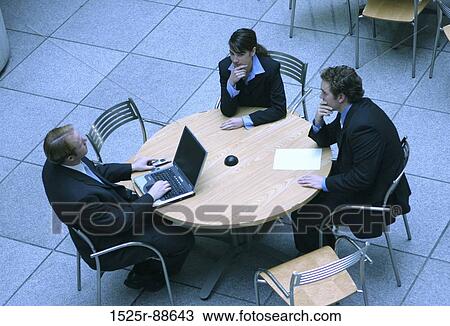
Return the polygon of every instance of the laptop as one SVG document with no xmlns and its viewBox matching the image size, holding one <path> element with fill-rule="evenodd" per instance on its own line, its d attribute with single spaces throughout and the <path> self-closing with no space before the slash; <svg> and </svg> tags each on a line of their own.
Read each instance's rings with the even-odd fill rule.
<svg viewBox="0 0 450 326">
<path fill-rule="evenodd" d="M 185 126 L 178 145 L 172 166 L 161 168 L 157 168 L 153 171 L 147 174 L 138 177 L 133 180 L 142 193 L 147 193 L 156 181 L 161 180 L 168 181 L 171 186 L 171 190 L 162 197 L 154 202 L 153 206 L 157 207 L 187 198 L 195 195 L 194 189 L 201 171 L 206 160 L 207 152 L 189 129 Z"/>
</svg>

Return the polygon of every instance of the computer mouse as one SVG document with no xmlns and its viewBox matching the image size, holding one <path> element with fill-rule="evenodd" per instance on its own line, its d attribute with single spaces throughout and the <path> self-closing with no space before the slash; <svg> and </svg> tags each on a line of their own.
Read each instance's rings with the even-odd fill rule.
<svg viewBox="0 0 450 326">
<path fill-rule="evenodd" d="M 233 155 L 229 155 L 225 158 L 224 163 L 227 166 L 232 166 L 236 165 L 239 161 L 237 157 Z"/>
</svg>

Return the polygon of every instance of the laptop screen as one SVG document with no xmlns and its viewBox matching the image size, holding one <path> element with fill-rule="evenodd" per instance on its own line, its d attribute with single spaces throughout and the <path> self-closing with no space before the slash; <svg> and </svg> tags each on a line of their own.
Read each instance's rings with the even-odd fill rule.
<svg viewBox="0 0 450 326">
<path fill-rule="evenodd" d="M 189 180 L 194 187 L 199 175 L 206 157 L 207 152 L 187 127 L 185 126 L 175 155 L 174 162 L 183 172 Z"/>
</svg>

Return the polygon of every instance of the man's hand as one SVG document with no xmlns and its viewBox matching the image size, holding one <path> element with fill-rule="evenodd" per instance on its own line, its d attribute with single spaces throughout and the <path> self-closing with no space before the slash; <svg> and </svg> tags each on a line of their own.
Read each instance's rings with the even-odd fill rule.
<svg viewBox="0 0 450 326">
<path fill-rule="evenodd" d="M 333 110 L 333 108 L 327 105 L 326 102 L 324 102 L 322 101 L 317 110 L 316 113 L 314 121 L 316 126 L 320 126 L 323 125 L 324 121 L 323 120 L 324 116 L 328 116 L 332 114 Z"/>
<path fill-rule="evenodd" d="M 301 186 L 318 189 L 322 190 L 322 182 L 324 178 L 325 177 L 314 175 L 307 175 L 299 178 L 297 181 Z"/>
<path fill-rule="evenodd" d="M 171 190 L 171 186 L 170 186 L 169 182 L 165 181 L 158 181 L 154 183 L 154 184 L 150 189 L 148 192 L 153 198 L 156 201 L 169 191 Z"/>
<path fill-rule="evenodd" d="M 151 163 L 153 159 L 148 157 L 141 157 L 137 159 L 132 163 L 132 172 L 146 171 L 150 170 L 154 168 L 151 164 Z"/>
<path fill-rule="evenodd" d="M 235 86 L 237 82 L 246 76 L 247 72 L 246 71 L 247 65 L 241 65 L 239 66 L 234 68 L 231 72 L 229 79 L 228 79 L 230 83 L 233 87 Z"/>
<path fill-rule="evenodd" d="M 240 128 L 244 126 L 243 120 L 240 116 L 240 118 L 232 118 L 224 122 L 220 127 L 223 130 L 230 130 Z"/>
</svg>

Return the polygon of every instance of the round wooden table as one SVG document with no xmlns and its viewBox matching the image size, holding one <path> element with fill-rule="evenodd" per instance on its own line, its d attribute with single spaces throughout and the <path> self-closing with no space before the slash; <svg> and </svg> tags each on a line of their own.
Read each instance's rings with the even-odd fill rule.
<svg viewBox="0 0 450 326">
<path fill-rule="evenodd" d="M 302 206 L 317 194 L 317 190 L 300 186 L 296 180 L 301 176 L 309 173 L 327 176 L 331 167 L 331 153 L 329 149 L 323 149 L 320 170 L 310 171 L 295 171 L 273 170 L 273 162 L 276 149 L 297 148 L 317 148 L 316 143 L 308 137 L 310 123 L 296 115 L 290 115 L 286 118 L 277 122 L 258 126 L 250 129 L 221 130 L 219 126 L 228 118 L 222 115 L 219 109 L 195 114 L 177 121 L 163 128 L 150 138 L 140 149 L 137 156 L 147 156 L 158 158 L 173 159 L 184 125 L 189 128 L 209 153 L 195 189 L 196 196 L 156 209 L 160 214 L 170 220 L 189 226 L 216 229 L 226 229 L 253 226 L 273 220 Z M 232 154 L 240 159 L 237 165 L 230 167 L 224 165 L 225 157 Z M 240 113 L 244 114 L 256 110 L 251 108 L 241 109 Z"/>
<path fill-rule="evenodd" d="M 232 259 L 246 248 L 251 236 L 245 232 L 249 229 L 254 229 L 289 213 L 305 204 L 318 193 L 318 190 L 302 187 L 296 182 L 299 177 L 309 173 L 327 176 L 331 167 L 331 150 L 323 149 L 320 170 L 310 171 L 286 171 L 273 169 L 274 156 L 276 149 L 298 148 L 317 148 L 316 143 L 309 138 L 308 134 L 311 124 L 298 116 L 289 114 L 285 119 L 276 122 L 255 127 L 248 130 L 242 128 L 229 131 L 221 130 L 219 126 L 228 119 L 217 109 L 195 114 L 177 121 L 163 128 L 149 139 L 141 148 L 136 156 L 146 156 L 157 158 L 173 159 L 184 125 L 189 128 L 209 153 L 195 189 L 196 195 L 176 203 L 157 208 L 157 212 L 165 218 L 185 226 L 206 231 L 213 231 L 224 234 L 228 232 L 231 240 L 230 248 L 208 271 L 199 297 L 207 299 L 226 268 L 231 264 Z M 224 165 L 224 158 L 229 155 L 236 155 L 240 161 L 237 165 L 230 167 Z M 255 108 L 241 108 L 239 113 L 245 115 L 255 110 Z M 258 243 L 259 248 L 267 253 L 274 250 Z M 244 242 L 239 237 L 239 232 L 244 233 Z M 277 252 L 275 256 L 282 257 L 282 253 Z M 143 172 L 132 175 L 138 177 Z"/>
</svg>

